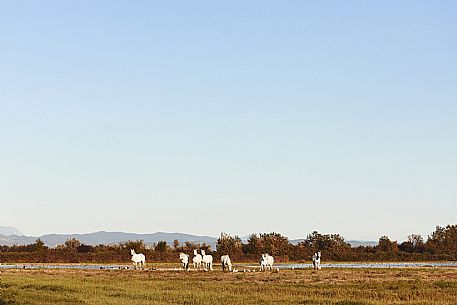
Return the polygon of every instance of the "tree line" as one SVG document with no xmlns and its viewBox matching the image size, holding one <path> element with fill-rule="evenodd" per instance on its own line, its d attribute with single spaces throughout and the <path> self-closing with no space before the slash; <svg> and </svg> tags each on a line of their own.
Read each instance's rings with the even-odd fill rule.
<svg viewBox="0 0 457 305">
<path fill-rule="evenodd" d="M 222 233 L 216 242 L 216 249 L 211 249 L 210 245 L 189 242 L 181 243 L 176 239 L 171 245 L 164 241 L 160 241 L 151 246 L 146 245 L 142 240 L 132 241 L 111 245 L 86 245 L 73 238 L 54 248 L 47 247 L 42 240 L 38 239 L 35 243 L 27 245 L 0 246 L 0 262 L 61 263 L 115 263 L 130 262 L 130 249 L 134 249 L 138 253 L 145 253 L 148 263 L 161 262 L 178 262 L 178 253 L 183 252 L 192 255 L 194 249 L 203 250 L 217 258 L 225 254 L 229 254 L 233 261 L 239 262 L 256 261 L 261 253 L 268 253 L 275 257 L 275 261 L 282 262 L 292 261 L 301 262 L 309 262 L 313 253 L 321 250 L 324 260 L 331 261 L 404 261 L 457 260 L 457 225 L 449 225 L 445 227 L 438 226 L 426 239 L 417 234 L 411 234 L 406 241 L 400 243 L 391 240 L 386 236 L 380 236 L 377 246 L 367 246 L 351 247 L 340 234 L 321 234 L 316 231 L 311 233 L 302 241 L 293 245 L 288 238 L 278 233 L 271 233 L 251 234 L 245 243 L 240 237 Z"/>
</svg>

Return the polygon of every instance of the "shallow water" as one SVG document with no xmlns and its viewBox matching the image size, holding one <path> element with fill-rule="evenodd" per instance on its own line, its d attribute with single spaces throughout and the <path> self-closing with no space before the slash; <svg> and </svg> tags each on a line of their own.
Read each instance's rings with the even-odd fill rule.
<svg viewBox="0 0 457 305">
<path fill-rule="evenodd" d="M 457 267 L 457 262 L 378 262 L 374 263 L 322 263 L 321 266 L 323 268 L 396 268 L 419 267 Z M 286 265 L 276 265 L 280 269 L 303 269 L 312 268 L 312 264 L 290 264 Z"/>
<path fill-rule="evenodd" d="M 62 265 L 42 264 L 38 265 L 32 264 L 3 264 L 5 265 L 0 265 L 0 269 L 108 269 L 112 270 L 125 269 L 129 268 L 133 269 L 134 268 L 118 265 L 80 265 L 76 264 Z"/>
<path fill-rule="evenodd" d="M 457 262 L 384 262 L 386 263 L 378 262 L 376 263 L 322 263 L 321 266 L 323 269 L 328 268 L 398 268 L 421 267 L 457 267 Z M 73 264 L 62 264 L 58 265 L 46 264 L 1 264 L 0 269 L 93 269 L 110 270 L 129 269 L 133 269 L 133 267 L 124 265 L 95 265 Z M 313 264 L 275 264 L 274 267 L 280 269 L 286 270 L 287 269 L 311 269 Z M 241 268 L 258 268 L 258 265 L 238 265 L 234 267 L 241 270 Z M 179 268 L 158 268 L 158 270 L 167 270 L 171 271 L 178 270 L 182 270 Z M 146 269 L 151 270 L 151 266 Z"/>
</svg>

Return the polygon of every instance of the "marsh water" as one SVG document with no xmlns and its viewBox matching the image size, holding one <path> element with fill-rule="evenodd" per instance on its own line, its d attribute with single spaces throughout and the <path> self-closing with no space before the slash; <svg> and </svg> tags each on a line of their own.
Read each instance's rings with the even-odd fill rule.
<svg viewBox="0 0 457 305">
<path fill-rule="evenodd" d="M 457 267 L 457 262 L 372 262 L 365 262 L 363 263 L 322 263 L 321 266 L 323 268 L 395 268 L 418 267 Z M 278 268 L 282 267 L 286 269 L 303 269 L 312 268 L 312 264 L 289 264 L 287 265 L 277 266 Z"/>
<path fill-rule="evenodd" d="M 322 263 L 321 268 L 406 268 L 429 267 L 457 267 L 457 262 L 372 262 L 366 262 L 362 263 Z M 77 264 L 0 264 L 0 269 L 85 269 L 116 270 L 133 269 L 132 265 L 99 265 Z M 312 264 L 279 264 L 274 264 L 274 267 L 282 270 L 291 269 L 308 269 L 312 268 Z M 258 265 L 246 264 L 241 264 L 234 267 L 240 271 L 258 268 Z M 171 271 L 178 270 L 182 270 L 178 267 L 174 268 L 171 267 L 167 268 L 157 268 L 148 267 L 147 269 Z M 153 262 L 151 266 L 155 266 Z"/>
</svg>

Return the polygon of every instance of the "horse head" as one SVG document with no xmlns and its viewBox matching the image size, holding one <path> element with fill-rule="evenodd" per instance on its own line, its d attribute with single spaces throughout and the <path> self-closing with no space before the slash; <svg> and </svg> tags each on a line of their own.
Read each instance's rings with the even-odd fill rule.
<svg viewBox="0 0 457 305">
<path fill-rule="evenodd" d="M 188 260 L 189 255 L 184 253 L 180 253 L 179 256 L 181 261 L 185 262 L 189 261 Z"/>
<path fill-rule="evenodd" d="M 264 264 L 266 262 L 265 258 L 265 254 L 261 254 L 261 256 L 259 260 L 260 265 L 261 264 Z"/>
<path fill-rule="evenodd" d="M 135 252 L 134 249 L 131 249 L 131 254 L 132 256 L 137 254 Z"/>
</svg>

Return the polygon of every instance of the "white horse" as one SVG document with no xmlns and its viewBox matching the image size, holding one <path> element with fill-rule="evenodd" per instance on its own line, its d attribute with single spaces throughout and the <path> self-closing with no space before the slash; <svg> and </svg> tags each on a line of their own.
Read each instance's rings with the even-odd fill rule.
<svg viewBox="0 0 457 305">
<path fill-rule="evenodd" d="M 268 269 L 271 271 L 273 267 L 274 259 L 273 257 L 268 254 L 264 253 L 266 254 L 262 254 L 259 261 L 261 271 L 264 271 Z"/>
<path fill-rule="evenodd" d="M 320 270 L 321 268 L 320 264 L 321 260 L 321 253 L 320 251 L 316 253 L 315 252 L 313 256 L 312 255 L 313 269 L 315 270 Z"/>
<path fill-rule="evenodd" d="M 198 254 L 196 249 L 193 250 L 194 254 L 193 261 L 194 269 L 200 270 L 198 269 L 201 267 L 202 261 L 202 255 Z"/>
<path fill-rule="evenodd" d="M 140 266 L 140 268 L 144 269 L 145 267 L 145 255 L 141 253 L 137 254 L 135 253 L 134 249 L 131 249 L 131 253 L 132 257 L 131 259 L 133 263 L 135 271 L 137 268 L 139 264 Z"/>
<path fill-rule="evenodd" d="M 184 270 L 188 270 L 189 268 L 189 255 L 184 253 L 180 253 L 179 255 L 180 261 L 181 259 L 182 265 Z"/>
<path fill-rule="evenodd" d="M 225 271 L 225 270 L 227 267 L 229 271 L 232 271 L 232 267 L 231 260 L 229 256 L 230 255 L 224 255 L 222 256 L 221 257 L 221 262 L 223 271 Z"/>
<path fill-rule="evenodd" d="M 212 268 L 213 263 L 213 259 L 212 255 L 206 255 L 206 254 L 204 250 L 201 250 L 202 257 L 202 261 L 204 266 L 205 271 L 209 270 L 213 271 L 213 266 Z"/>
</svg>

